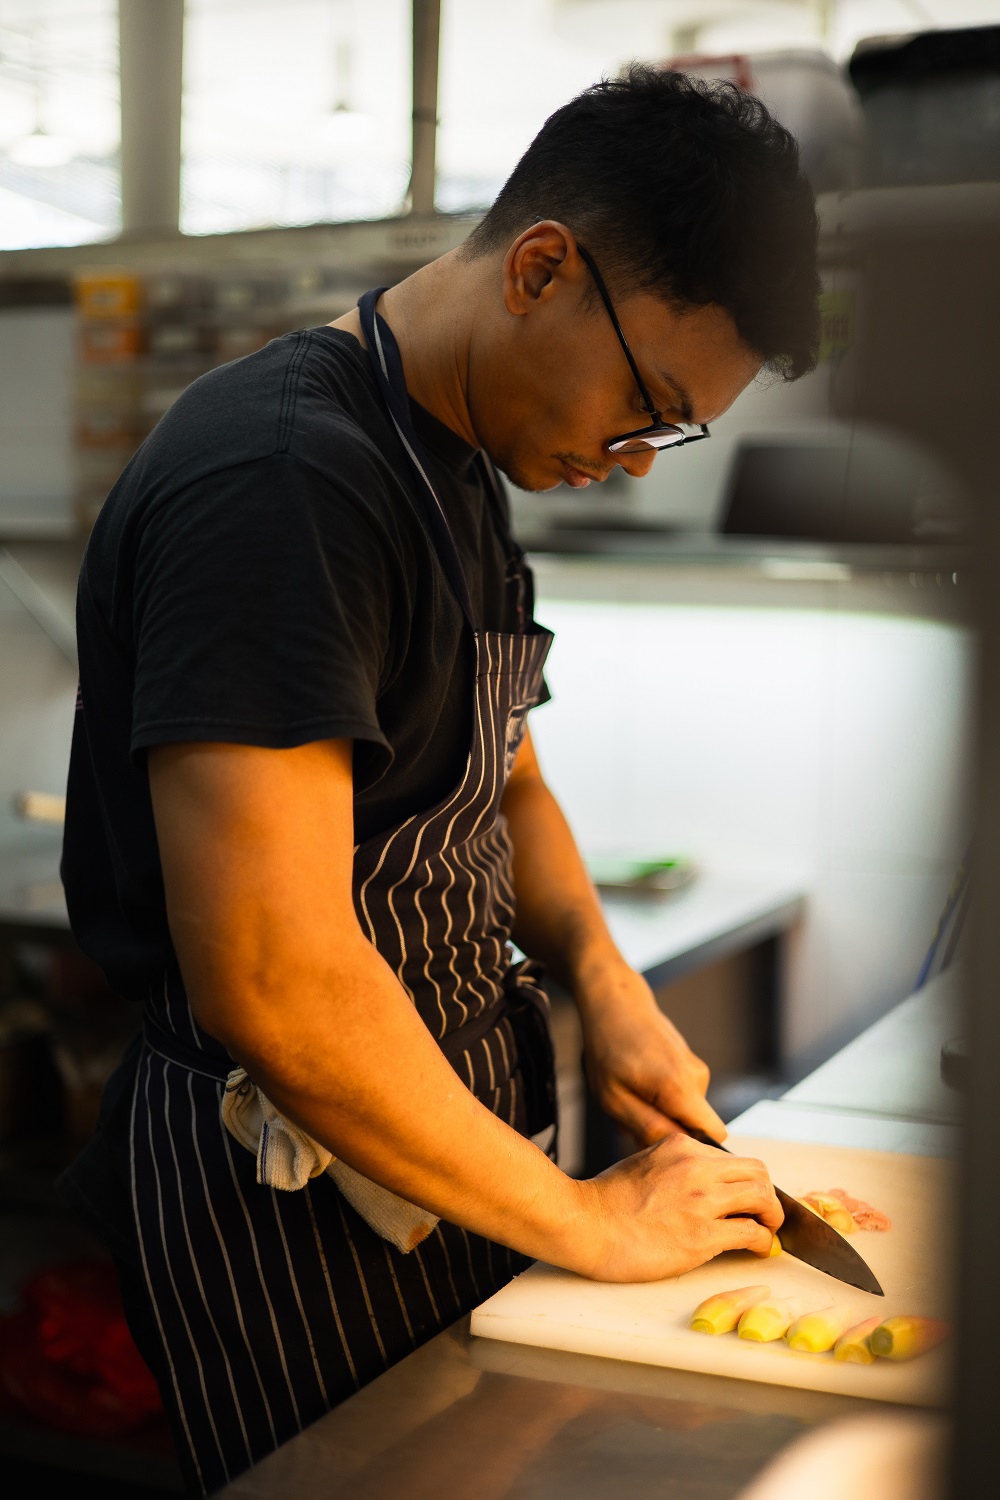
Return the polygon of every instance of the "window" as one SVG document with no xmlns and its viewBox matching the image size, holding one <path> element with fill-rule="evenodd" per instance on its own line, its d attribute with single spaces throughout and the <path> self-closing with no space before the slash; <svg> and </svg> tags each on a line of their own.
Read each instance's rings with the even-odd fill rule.
<svg viewBox="0 0 1000 1500">
<path fill-rule="evenodd" d="M 0 0 L 0 250 L 85 243 L 114 236 L 120 226 L 118 51 L 117 5 L 114 0 Z"/>
<path fill-rule="evenodd" d="M 410 143 L 410 0 L 189 0 L 186 6 L 181 229 L 196 234 L 277 225 L 379 218 L 399 211 L 408 186 Z"/>
</svg>

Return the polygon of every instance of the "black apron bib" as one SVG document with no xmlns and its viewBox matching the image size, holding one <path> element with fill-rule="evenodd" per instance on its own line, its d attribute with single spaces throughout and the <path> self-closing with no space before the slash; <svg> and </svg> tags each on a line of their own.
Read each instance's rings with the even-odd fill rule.
<svg viewBox="0 0 1000 1500">
<path fill-rule="evenodd" d="M 526 1263 L 511 1251 L 444 1222 L 415 1250 L 404 1256 L 375 1233 L 323 1174 L 295 1193 L 259 1186 L 255 1158 L 231 1138 L 219 1119 L 222 1088 L 233 1062 L 195 1021 L 176 966 L 148 996 L 143 1033 L 109 1093 L 104 1130 L 121 1145 L 119 1175 L 126 1177 L 128 1202 L 111 1215 L 108 1166 L 85 1154 L 64 1180 L 66 1197 L 100 1215 L 119 1266 L 130 1326 L 163 1391 L 187 1481 L 193 1492 L 211 1493 L 498 1289 Z M 475 621 L 459 557 L 412 423 L 398 351 L 370 292 L 361 301 L 362 320 L 373 370 L 416 478 L 440 560 L 475 638 L 475 695 L 471 741 L 463 777 L 443 801 L 354 849 L 354 901 L 361 928 L 388 963 L 457 1073 L 485 1106 L 516 1129 L 554 1151 L 555 1087 L 545 1001 L 534 964 L 512 965 L 508 943 L 514 910 L 510 840 L 499 802 L 531 708 L 538 699 L 551 635 L 526 618 L 527 580 L 520 552 L 509 539 L 508 586 L 515 590 L 520 633 L 483 632 Z M 492 503 L 501 512 L 497 479 L 484 455 L 480 460 Z"/>
</svg>

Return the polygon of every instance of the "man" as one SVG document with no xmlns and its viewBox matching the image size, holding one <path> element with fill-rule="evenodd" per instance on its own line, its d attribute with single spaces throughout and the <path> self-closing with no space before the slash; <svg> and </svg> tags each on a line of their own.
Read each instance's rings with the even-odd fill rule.
<svg viewBox="0 0 1000 1500">
<path fill-rule="evenodd" d="M 112 492 L 88 547 L 79 594 L 81 693 L 70 776 L 64 874 L 75 934 L 118 990 L 143 1004 L 143 1031 L 108 1087 L 99 1136 L 66 1180 L 66 1191 L 102 1228 L 117 1258 L 132 1329 L 161 1386 L 192 1492 L 212 1491 L 502 1285 L 531 1256 L 607 1280 L 671 1277 L 730 1247 L 767 1254 L 782 1216 L 763 1166 L 696 1144 L 679 1126 L 726 1134 L 705 1098 L 708 1074 L 615 948 L 568 828 L 538 768 L 526 726 L 551 638 L 533 622 L 530 576 L 511 538 L 494 465 L 532 491 L 648 471 L 659 448 L 704 435 L 764 364 L 791 379 L 810 366 L 816 334 L 815 215 L 791 139 L 756 102 L 734 89 L 641 68 L 583 93 L 549 120 L 469 242 L 327 327 L 290 335 L 194 383 L 145 443 Z M 534 966 L 511 966 L 510 936 L 571 992 L 581 1013 L 590 1080 L 604 1108 L 648 1147 L 590 1182 L 569 1180 L 552 1161 L 552 1055 Z"/>
</svg>

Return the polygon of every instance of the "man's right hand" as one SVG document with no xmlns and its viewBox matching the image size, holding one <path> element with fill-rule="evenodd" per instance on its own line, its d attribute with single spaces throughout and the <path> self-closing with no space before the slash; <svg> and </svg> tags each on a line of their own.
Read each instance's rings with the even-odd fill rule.
<svg viewBox="0 0 1000 1500">
<path fill-rule="evenodd" d="M 591 1181 L 578 1184 L 590 1200 L 593 1241 L 581 1247 L 580 1263 L 573 1267 L 594 1280 L 635 1282 L 676 1277 L 727 1250 L 747 1249 L 763 1257 L 770 1253 L 773 1236 L 784 1217 L 763 1162 L 727 1154 L 701 1144 L 680 1132 L 618 1163 Z"/>
</svg>

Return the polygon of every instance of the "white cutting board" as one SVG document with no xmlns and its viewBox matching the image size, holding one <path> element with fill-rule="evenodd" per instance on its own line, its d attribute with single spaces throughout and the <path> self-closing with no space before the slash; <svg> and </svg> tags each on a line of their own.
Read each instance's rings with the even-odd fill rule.
<svg viewBox="0 0 1000 1500">
<path fill-rule="evenodd" d="M 908 1314 L 948 1318 L 950 1294 L 946 1229 L 952 1219 L 950 1164 L 937 1159 L 782 1141 L 733 1137 L 726 1144 L 735 1153 L 763 1159 L 776 1183 L 793 1196 L 840 1187 L 889 1214 L 894 1227 L 886 1233 L 858 1231 L 849 1238 L 883 1285 L 884 1299 L 843 1285 L 786 1254 L 765 1261 L 746 1252 L 730 1252 L 683 1276 L 650 1284 L 597 1283 L 539 1262 L 472 1312 L 472 1333 L 508 1341 L 739 1378 L 914 1405 L 939 1405 L 947 1400 L 950 1342 L 907 1363 L 878 1360 L 870 1367 L 838 1362 L 830 1355 L 793 1352 L 784 1342 L 760 1345 L 729 1335 L 713 1336 L 692 1332 L 687 1325 L 694 1308 L 710 1294 L 750 1284 L 766 1284 L 774 1296 L 814 1294 L 817 1306 L 844 1301 L 856 1305 L 857 1319 Z"/>
</svg>

